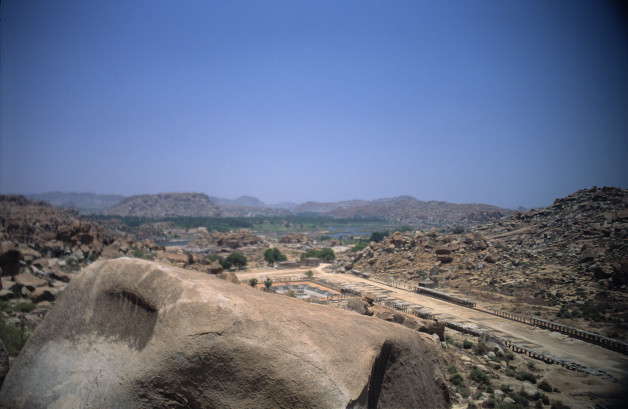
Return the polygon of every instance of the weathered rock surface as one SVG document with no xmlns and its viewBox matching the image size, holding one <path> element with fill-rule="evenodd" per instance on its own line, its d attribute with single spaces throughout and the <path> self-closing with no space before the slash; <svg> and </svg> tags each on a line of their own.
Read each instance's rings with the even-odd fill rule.
<svg viewBox="0 0 628 409">
<path fill-rule="evenodd" d="M 308 243 L 309 239 L 309 237 L 305 234 L 295 233 L 293 234 L 288 234 L 284 235 L 280 238 L 279 243 L 284 244 L 304 244 Z"/>
<path fill-rule="evenodd" d="M 310 304 L 232 284 L 205 274 L 168 267 L 136 259 L 117 259 L 93 264 L 74 279 L 30 339 L 8 374 L 0 393 L 0 401 L 4 406 L 20 408 L 63 407 L 158 407 L 353 408 L 448 407 L 448 394 L 440 368 L 440 345 L 427 336 L 396 325 L 336 309 Z"/>
<path fill-rule="evenodd" d="M 221 232 L 214 232 L 209 235 L 208 241 L 215 243 L 218 247 L 225 247 L 233 249 L 251 245 L 255 245 L 264 243 L 262 238 L 253 234 L 249 230 L 237 230 L 239 231 L 225 233 Z"/>
</svg>

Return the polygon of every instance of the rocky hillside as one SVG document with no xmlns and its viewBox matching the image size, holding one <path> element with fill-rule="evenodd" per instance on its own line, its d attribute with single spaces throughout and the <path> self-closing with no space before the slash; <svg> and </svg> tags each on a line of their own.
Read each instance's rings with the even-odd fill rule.
<svg viewBox="0 0 628 409">
<path fill-rule="evenodd" d="M 369 272 L 380 278 L 403 280 L 415 284 L 429 277 L 445 290 L 488 302 L 524 314 L 532 314 L 582 328 L 592 327 L 615 336 L 625 335 L 628 322 L 628 190 L 616 188 L 593 188 L 579 191 L 565 198 L 557 199 L 552 206 L 523 213 L 515 212 L 511 218 L 475 228 L 463 234 L 442 234 L 433 229 L 427 233 L 419 232 L 404 234 L 396 233 L 380 243 L 374 243 L 356 255 L 346 268 Z"/>
<path fill-rule="evenodd" d="M 104 213 L 109 215 L 130 216 L 134 216 L 154 218 L 175 217 L 213 217 L 222 216 L 222 211 L 217 205 L 213 203 L 207 195 L 199 193 L 164 193 L 160 194 L 131 196 L 125 199 L 118 204 L 107 209 Z"/>
<path fill-rule="evenodd" d="M 330 212 L 336 209 L 352 208 L 364 205 L 368 203 L 368 201 L 362 200 L 348 200 L 350 201 L 332 202 L 317 202 L 311 201 L 303 203 L 295 207 L 292 211 L 295 213 L 325 213 Z"/>
<path fill-rule="evenodd" d="M 492 219 L 499 218 L 509 215 L 512 211 L 492 205 L 482 204 L 456 204 L 440 201 L 421 201 L 409 196 L 401 196 L 396 198 L 380 199 L 355 206 L 334 209 L 326 213 L 335 217 L 380 217 L 389 221 L 405 223 L 413 225 L 433 226 L 446 224 L 487 222 Z"/>
<path fill-rule="evenodd" d="M 54 192 L 45 193 L 26 195 L 27 198 L 43 201 L 57 207 L 64 207 L 78 210 L 82 213 L 98 213 L 121 202 L 125 196 L 117 195 L 108 195 L 88 193 L 76 193 Z"/>
<path fill-rule="evenodd" d="M 267 205 L 260 200 L 254 197 L 250 196 L 242 196 L 235 199 L 228 199 L 211 196 L 209 197 L 215 204 L 220 205 L 242 206 L 245 207 L 264 207 Z"/>
</svg>

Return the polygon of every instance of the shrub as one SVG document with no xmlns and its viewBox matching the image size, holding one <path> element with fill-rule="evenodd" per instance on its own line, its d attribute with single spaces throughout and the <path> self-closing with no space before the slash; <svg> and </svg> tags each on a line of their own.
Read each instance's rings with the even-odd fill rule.
<svg viewBox="0 0 628 409">
<path fill-rule="evenodd" d="M 453 384 L 457 386 L 461 386 L 464 384 L 464 380 L 462 376 L 458 373 L 454 373 L 454 374 L 450 376 L 449 381 Z"/>
<path fill-rule="evenodd" d="M 328 247 L 320 249 L 309 249 L 304 253 L 301 254 L 301 259 L 310 258 L 318 258 L 325 262 L 329 262 L 335 260 L 335 254 L 333 250 Z"/>
<path fill-rule="evenodd" d="M 255 278 L 251 278 L 249 281 L 249 285 L 252 287 L 256 287 L 258 283 L 258 280 Z"/>
<path fill-rule="evenodd" d="M 480 341 L 479 340 L 475 347 L 475 354 L 478 355 L 482 355 L 486 353 L 488 351 L 484 343 Z"/>
<path fill-rule="evenodd" d="M 14 310 L 20 312 L 26 312 L 26 313 L 30 312 L 36 308 L 36 304 L 35 304 L 31 302 L 23 302 L 13 307 Z"/>
<path fill-rule="evenodd" d="M 10 356 L 17 356 L 30 336 L 30 331 L 21 328 L 9 322 L 5 322 L 1 316 L 0 319 L 0 338 L 7 351 Z"/>
<path fill-rule="evenodd" d="M 272 279 L 269 276 L 264 282 L 266 289 L 270 289 L 273 283 Z"/>
<path fill-rule="evenodd" d="M 270 264 L 272 264 L 276 261 L 285 261 L 288 259 L 287 258 L 279 249 L 275 247 L 276 248 L 271 248 L 267 249 L 264 253 L 264 260 Z"/>
<path fill-rule="evenodd" d="M 521 371 L 516 373 L 516 379 L 522 381 L 528 381 L 536 385 L 537 379 L 536 375 L 526 371 Z"/>
<path fill-rule="evenodd" d="M 453 227 L 453 233 L 456 234 L 463 234 L 465 231 L 465 227 L 463 226 L 458 226 L 460 225 Z"/>
<path fill-rule="evenodd" d="M 488 385 L 490 384 L 490 380 L 488 376 L 477 367 L 473 366 L 470 373 L 470 378 L 476 382 L 482 385 Z"/>
<path fill-rule="evenodd" d="M 309 270 L 304 274 L 309 278 L 313 277 L 313 274 L 312 270 Z"/>
<path fill-rule="evenodd" d="M 235 266 L 237 268 L 241 268 L 246 266 L 248 261 L 247 260 L 246 256 L 240 253 L 236 252 L 231 254 L 227 257 L 225 261 L 231 266 Z"/>
<path fill-rule="evenodd" d="M 353 252 L 357 252 L 361 251 L 368 246 L 368 243 L 364 242 L 360 242 L 353 246 L 350 251 Z"/>
<path fill-rule="evenodd" d="M 387 235 L 388 237 L 388 233 L 384 232 L 379 232 L 375 231 L 377 232 L 372 232 L 371 237 L 370 235 L 369 241 L 376 242 L 381 242 Z"/>
<path fill-rule="evenodd" d="M 152 256 L 149 252 L 145 252 L 140 249 L 136 249 L 132 251 L 132 256 L 135 258 L 145 259 L 148 260 L 152 260 L 153 257 Z"/>
<path fill-rule="evenodd" d="M 562 403 L 562 401 L 555 400 L 551 402 L 551 409 L 570 409 L 570 407 Z"/>
<path fill-rule="evenodd" d="M 529 406 L 529 400 L 527 396 L 526 396 L 522 393 L 517 393 L 515 394 L 510 394 L 509 396 L 514 400 L 516 405 L 520 405 L 514 407 L 528 408 Z"/>
<path fill-rule="evenodd" d="M 473 342 L 467 339 L 464 339 L 463 344 L 463 348 L 465 349 L 469 349 L 473 347 Z"/>
<path fill-rule="evenodd" d="M 538 388 L 543 391 L 546 392 L 552 392 L 553 388 L 552 387 L 547 381 L 543 380 L 538 384 Z"/>
</svg>

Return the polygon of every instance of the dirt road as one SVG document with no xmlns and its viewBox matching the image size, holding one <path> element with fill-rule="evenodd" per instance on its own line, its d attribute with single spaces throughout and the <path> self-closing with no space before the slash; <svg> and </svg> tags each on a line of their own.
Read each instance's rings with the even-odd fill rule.
<svg viewBox="0 0 628 409">
<path fill-rule="evenodd" d="M 528 325 L 416 293 L 368 280 L 349 274 L 336 274 L 323 271 L 329 265 L 322 265 L 315 269 L 311 269 L 315 272 L 315 277 L 342 284 L 350 284 L 363 291 L 387 296 L 421 306 L 433 313 L 437 319 L 453 321 L 465 324 L 472 324 L 484 331 L 510 339 L 514 342 L 537 350 L 545 354 L 560 359 L 572 361 L 589 368 L 604 372 L 619 380 L 628 381 L 628 356 L 551 331 L 532 327 Z M 308 269 L 285 270 L 259 269 L 237 274 L 241 281 L 245 281 L 253 277 L 303 276 Z"/>
</svg>

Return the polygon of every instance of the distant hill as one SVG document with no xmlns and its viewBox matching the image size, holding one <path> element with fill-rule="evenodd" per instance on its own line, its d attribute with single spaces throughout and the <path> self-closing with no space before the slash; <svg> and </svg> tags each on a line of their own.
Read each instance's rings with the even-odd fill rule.
<svg viewBox="0 0 628 409">
<path fill-rule="evenodd" d="M 291 211 L 296 207 L 298 206 L 298 203 L 292 202 L 279 202 L 281 203 L 267 205 L 267 207 L 271 208 L 282 209 L 291 210 Z"/>
<path fill-rule="evenodd" d="M 52 192 L 29 195 L 30 198 L 44 201 L 58 207 L 66 207 L 79 210 L 82 214 L 97 213 L 109 215 L 153 217 L 151 218 L 174 217 L 219 217 L 288 216 L 295 214 L 316 214 L 340 218 L 379 218 L 389 221 L 418 226 L 437 226 L 451 224 L 473 224 L 484 223 L 510 215 L 512 210 L 485 204 L 456 204 L 440 201 L 422 201 L 410 196 L 403 196 L 373 200 L 353 200 L 334 202 L 307 202 L 300 204 L 285 202 L 273 205 L 269 205 L 252 196 L 243 196 L 233 199 L 211 197 L 201 193 L 169 193 L 126 197 L 119 195 L 104 195 L 89 193 L 73 193 Z"/>
<path fill-rule="evenodd" d="M 35 194 L 25 195 L 31 199 L 38 200 L 46 202 L 56 207 L 65 207 L 78 210 L 82 213 L 98 213 L 121 202 L 125 197 L 121 195 L 111 195 L 87 193 L 46 192 L 48 193 Z"/>
<path fill-rule="evenodd" d="M 293 211 L 300 213 L 318 213 L 334 217 L 343 218 L 361 217 L 366 218 L 378 217 L 389 221 L 417 225 L 437 225 L 457 223 L 473 224 L 507 216 L 511 214 L 512 210 L 506 209 L 491 205 L 483 204 L 456 204 L 440 201 L 421 201 L 409 196 L 398 196 L 400 197 L 378 199 L 372 201 L 356 200 L 333 203 L 326 203 L 308 202 L 296 207 Z"/>
<path fill-rule="evenodd" d="M 250 196 L 242 196 L 232 200 L 218 197 L 210 196 L 210 198 L 215 204 L 220 205 L 231 205 L 235 206 L 256 207 L 267 207 L 265 203 L 254 197 Z"/>
<path fill-rule="evenodd" d="M 207 195 L 200 193 L 164 193 L 160 194 L 131 196 L 125 199 L 116 205 L 107 209 L 104 213 L 109 215 L 130 216 L 137 216 L 154 218 L 175 217 L 213 217 L 222 216 L 222 211 Z"/>
<path fill-rule="evenodd" d="M 350 201 L 332 202 L 317 202 L 311 201 L 303 203 L 299 205 L 291 210 L 295 213 L 325 213 L 330 212 L 336 209 L 343 209 L 357 207 L 369 203 L 368 201 L 362 200 L 348 200 Z"/>
</svg>

